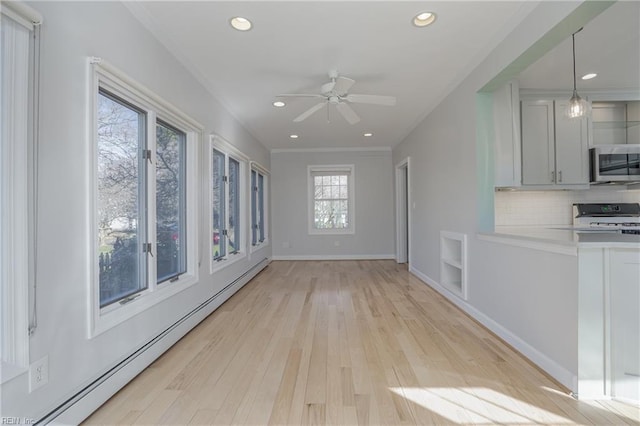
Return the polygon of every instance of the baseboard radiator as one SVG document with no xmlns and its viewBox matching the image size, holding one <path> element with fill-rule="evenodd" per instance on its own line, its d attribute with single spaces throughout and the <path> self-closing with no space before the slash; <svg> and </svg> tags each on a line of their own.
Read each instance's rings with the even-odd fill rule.
<svg viewBox="0 0 640 426">
<path fill-rule="evenodd" d="M 119 390 L 146 368 L 194 327 L 209 315 L 245 284 L 253 278 L 269 264 L 269 259 L 265 258 L 177 321 L 99 377 L 93 381 L 48 414 L 36 422 L 37 425 L 54 424 L 63 425 L 78 424 L 85 419 Z"/>
</svg>

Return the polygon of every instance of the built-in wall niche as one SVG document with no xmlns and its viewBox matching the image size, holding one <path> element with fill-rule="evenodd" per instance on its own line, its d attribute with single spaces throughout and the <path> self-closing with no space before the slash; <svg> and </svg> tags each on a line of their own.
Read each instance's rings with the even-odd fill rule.
<svg viewBox="0 0 640 426">
<path fill-rule="evenodd" d="M 457 233 L 446 231 L 441 231 L 440 236 L 441 269 L 440 280 L 440 284 L 459 297 L 467 300 L 467 276 L 466 259 L 467 253 L 466 234 Z"/>
<path fill-rule="evenodd" d="M 591 141 L 593 145 L 614 144 L 640 144 L 640 101 L 592 101 L 592 127 L 593 131 Z"/>
</svg>

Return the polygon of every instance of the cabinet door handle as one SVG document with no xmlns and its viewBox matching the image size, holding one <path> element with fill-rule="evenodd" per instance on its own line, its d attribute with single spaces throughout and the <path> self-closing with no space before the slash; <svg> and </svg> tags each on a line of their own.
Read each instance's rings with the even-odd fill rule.
<svg viewBox="0 0 640 426">
<path fill-rule="evenodd" d="M 559 178 L 559 182 L 562 182 L 562 171 L 559 171 L 558 174 Z"/>
<path fill-rule="evenodd" d="M 551 183 L 554 183 L 555 181 L 555 171 L 551 171 Z"/>
</svg>

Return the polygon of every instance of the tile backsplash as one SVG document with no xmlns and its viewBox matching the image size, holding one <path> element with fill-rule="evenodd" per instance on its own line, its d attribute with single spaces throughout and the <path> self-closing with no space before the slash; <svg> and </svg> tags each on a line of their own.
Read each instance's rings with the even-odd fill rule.
<svg viewBox="0 0 640 426">
<path fill-rule="evenodd" d="M 640 202 L 640 190 L 626 190 L 624 186 L 602 186 L 587 190 L 573 191 L 496 191 L 495 196 L 495 226 L 568 225 L 572 224 L 572 204 L 585 202 L 589 203 Z"/>
</svg>

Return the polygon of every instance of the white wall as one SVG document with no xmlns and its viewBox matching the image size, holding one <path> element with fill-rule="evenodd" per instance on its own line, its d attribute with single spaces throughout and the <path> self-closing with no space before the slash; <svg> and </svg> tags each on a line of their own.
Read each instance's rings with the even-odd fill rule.
<svg viewBox="0 0 640 426">
<path fill-rule="evenodd" d="M 269 154 L 140 24 L 120 2 L 43 2 L 29 4 L 43 14 L 42 40 L 39 181 L 39 233 L 37 242 L 38 260 L 38 327 L 30 340 L 30 361 L 35 361 L 47 355 L 49 360 L 49 384 L 29 394 L 26 373 L 2 385 L 1 415 L 37 419 L 49 412 L 134 351 L 271 253 L 268 247 L 212 276 L 208 264 L 208 205 L 202 204 L 199 212 L 201 259 L 199 283 L 110 330 L 91 339 L 87 339 L 89 267 L 92 262 L 87 248 L 90 244 L 89 201 L 89 141 L 86 132 L 88 72 L 87 56 L 101 57 L 202 124 L 205 130 L 199 155 L 207 155 L 208 133 L 216 132 L 254 159 L 269 168 Z M 208 181 L 208 172 L 202 168 L 198 174 L 201 185 Z M 197 185 L 188 189 L 201 191 Z"/>
<path fill-rule="evenodd" d="M 394 258 L 393 186 L 393 168 L 390 149 L 385 151 L 347 151 L 319 152 L 315 151 L 291 152 L 273 152 L 271 156 L 271 170 L 273 246 L 273 259 L 332 258 Z M 308 216 L 307 165 L 337 165 L 352 163 L 355 167 L 354 177 L 355 187 L 355 235 L 308 235 Z"/>
<path fill-rule="evenodd" d="M 493 182 L 487 177 L 493 175 L 489 147 L 476 145 L 478 134 L 483 131 L 482 123 L 477 123 L 476 118 L 483 107 L 477 96 L 477 92 L 577 7 L 579 2 L 541 2 L 505 40 L 400 144 L 393 151 L 394 164 L 407 157 L 411 157 L 410 180 L 413 206 L 411 229 L 410 265 L 413 272 L 438 288 L 440 277 L 439 252 L 439 231 L 444 230 L 467 234 L 469 271 L 468 300 L 457 299 L 458 304 L 552 373 L 568 387 L 573 387 L 573 377 L 577 372 L 577 261 L 575 256 L 552 254 L 529 249 L 517 249 L 478 239 L 476 233 L 484 229 L 483 206 L 488 205 L 493 209 Z"/>
</svg>

